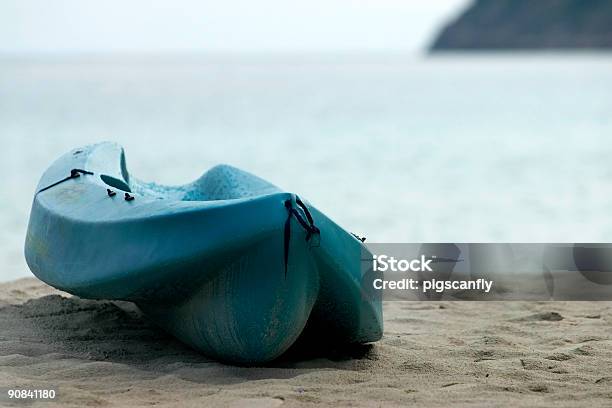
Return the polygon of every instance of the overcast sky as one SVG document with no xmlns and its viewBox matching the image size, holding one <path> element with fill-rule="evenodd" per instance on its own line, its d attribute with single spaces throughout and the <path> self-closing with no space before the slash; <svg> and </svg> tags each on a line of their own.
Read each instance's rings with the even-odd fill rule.
<svg viewBox="0 0 612 408">
<path fill-rule="evenodd" d="M 180 51 L 347 51 L 370 50 L 416 51 L 426 46 L 437 29 L 466 6 L 469 0 L 314 0 L 302 1 L 280 0 L 27 0 L 0 0 L 0 52 L 72 52 L 139 51 L 143 52 Z"/>
</svg>

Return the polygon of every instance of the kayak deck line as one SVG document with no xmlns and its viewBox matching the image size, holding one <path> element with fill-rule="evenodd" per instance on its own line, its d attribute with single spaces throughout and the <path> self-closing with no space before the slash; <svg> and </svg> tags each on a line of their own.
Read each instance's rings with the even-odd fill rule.
<svg viewBox="0 0 612 408">
<path fill-rule="evenodd" d="M 41 189 L 35 194 L 37 194 L 47 190 L 60 184 L 66 181 L 80 177 L 80 174 L 89 175 L 94 175 L 94 173 L 86 170 L 74 168 L 70 170 L 70 175 Z M 128 192 L 124 192 L 124 197 L 125 201 L 131 201 L 135 199 L 135 196 L 130 195 Z M 112 197 L 116 195 L 116 192 L 108 188 L 106 189 L 108 197 Z M 104 177 L 101 178 L 104 180 Z"/>
<path fill-rule="evenodd" d="M 74 168 L 70 170 L 70 175 L 41 189 L 35 194 L 37 194 L 47 190 L 60 184 L 71 179 L 77 178 L 80 177 L 80 174 L 88 175 L 92 175 L 95 173 L 84 170 L 75 168 Z"/>
</svg>

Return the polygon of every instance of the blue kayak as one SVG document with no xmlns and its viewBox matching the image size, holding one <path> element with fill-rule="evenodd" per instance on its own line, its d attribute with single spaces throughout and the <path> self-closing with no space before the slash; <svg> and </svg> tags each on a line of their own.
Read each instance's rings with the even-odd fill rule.
<svg viewBox="0 0 612 408">
<path fill-rule="evenodd" d="M 25 245 L 25 256 L 30 269 L 38 278 L 59 289 L 84 298 L 133 301 L 154 322 L 184 342 L 216 359 L 239 364 L 263 363 L 279 357 L 301 336 L 332 344 L 374 342 L 382 337 L 382 311 L 379 297 L 364 293 L 360 261 L 365 247 L 360 240 L 340 227 L 306 201 L 246 172 L 224 165 L 214 167 L 193 183 L 180 186 L 166 186 L 138 181 L 128 173 L 123 148 L 113 143 L 102 143 L 72 150 L 60 158 L 43 174 L 34 197 Z"/>
</svg>

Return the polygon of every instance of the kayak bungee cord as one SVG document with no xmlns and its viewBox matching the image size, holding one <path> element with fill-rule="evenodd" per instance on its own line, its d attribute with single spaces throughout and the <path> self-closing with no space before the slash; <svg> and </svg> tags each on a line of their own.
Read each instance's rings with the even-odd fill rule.
<svg viewBox="0 0 612 408">
<path fill-rule="evenodd" d="M 92 175 L 95 173 L 84 170 L 76 168 L 75 168 L 70 171 L 70 175 L 58 181 L 39 190 L 36 194 L 40 193 L 66 181 L 72 179 L 80 177 L 80 174 L 88 175 Z"/>
<path fill-rule="evenodd" d="M 68 180 L 80 177 L 80 174 L 89 175 L 94 175 L 94 173 L 92 172 L 76 168 L 75 168 L 70 171 L 70 175 L 58 181 L 39 190 L 36 194 L 40 193 L 51 188 L 60 184 Z M 125 192 L 124 197 L 125 201 L 132 201 L 135 197 L 131 195 L 127 192 Z M 107 188 L 106 190 L 109 197 L 114 197 L 116 194 L 116 192 L 112 190 Z"/>
<path fill-rule="evenodd" d="M 314 221 L 306 205 L 302 202 L 298 196 L 295 196 L 295 202 L 300 207 L 307 218 L 308 223 L 293 206 L 292 200 L 285 200 L 285 206 L 288 211 L 288 216 L 284 228 L 284 262 L 285 278 L 287 274 L 289 253 L 289 248 L 291 233 L 291 217 L 294 216 L 302 227 L 307 233 L 305 240 L 308 242 L 311 238 L 313 234 L 320 234 L 320 230 L 314 225 Z"/>
</svg>

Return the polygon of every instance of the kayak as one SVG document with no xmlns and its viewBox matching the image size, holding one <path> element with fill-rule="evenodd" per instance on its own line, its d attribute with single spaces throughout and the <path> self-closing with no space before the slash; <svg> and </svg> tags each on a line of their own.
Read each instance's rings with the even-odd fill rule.
<svg viewBox="0 0 612 408">
<path fill-rule="evenodd" d="M 59 289 L 83 298 L 132 301 L 155 323 L 189 345 L 212 357 L 225 362 L 250 365 L 268 362 L 282 355 L 302 336 L 327 344 L 367 343 L 380 340 L 383 328 L 380 296 L 363 292 L 361 259 L 366 248 L 360 239 L 340 227 L 305 200 L 251 174 L 227 165 L 214 166 L 195 182 L 180 186 L 166 186 L 140 181 L 129 174 L 123 149 L 117 144 L 106 142 L 72 150 L 56 160 L 42 176 L 34 196 L 25 244 L 25 255 L 28 266 L 39 279 Z"/>
</svg>

